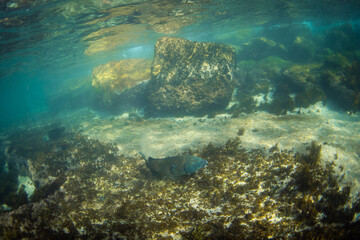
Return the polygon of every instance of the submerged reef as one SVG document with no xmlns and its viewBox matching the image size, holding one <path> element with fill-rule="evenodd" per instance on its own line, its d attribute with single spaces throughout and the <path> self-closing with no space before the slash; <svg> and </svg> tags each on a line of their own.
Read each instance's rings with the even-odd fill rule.
<svg viewBox="0 0 360 240">
<path fill-rule="evenodd" d="M 236 78 L 237 92 L 232 101 L 237 102 L 230 112 L 236 115 L 242 112 L 248 113 L 263 110 L 276 114 L 285 114 L 297 108 L 306 108 L 320 101 L 324 104 L 330 102 L 332 106 L 352 112 L 358 111 L 360 107 L 360 96 L 359 91 L 360 87 L 359 48 L 359 31 L 358 26 L 349 24 L 340 25 L 321 33 L 317 33 L 311 30 L 310 26 L 305 24 L 289 24 L 291 25 L 275 26 L 266 28 L 247 43 L 241 45 L 237 55 L 238 64 L 235 75 L 246 76 L 241 78 Z M 257 85 L 264 85 L 268 90 L 264 89 L 259 96 L 257 92 Z M 287 93 L 282 90 L 287 89 Z M 300 110 L 295 110 L 300 113 Z"/>
<path fill-rule="evenodd" d="M 290 112 L 295 109 L 295 104 L 294 100 L 290 97 L 290 91 L 288 86 L 286 85 L 279 85 L 281 86 L 277 87 L 273 95 L 273 100 L 269 103 L 265 103 L 261 104 L 260 109 L 262 109 L 266 110 L 271 113 L 278 115 L 284 115 L 288 113 L 286 112 Z"/>
<path fill-rule="evenodd" d="M 277 146 L 270 149 L 244 149 L 239 138 L 231 139 L 220 147 L 211 143 L 199 150 L 187 152 L 207 160 L 209 164 L 202 171 L 176 179 L 160 179 L 151 173 L 141 156 L 122 156 L 114 145 L 102 143 L 66 129 L 53 140 L 42 137 L 50 131 L 39 128 L 15 133 L 7 138 L 9 155 L 27 158 L 28 170 L 23 172 L 35 182 L 36 189 L 29 201 L 0 212 L 0 234 L 5 239 L 29 238 L 34 239 L 176 239 L 301 239 L 305 238 L 320 239 L 351 239 L 359 234 L 359 222 L 354 215 L 360 212 L 360 201 L 351 197 L 351 186 L 343 181 L 343 172 L 328 159 L 324 164 L 321 160 L 321 145 L 315 142 L 309 144 L 307 153 L 298 153 L 293 151 L 279 150 Z M 328 235 L 335 232 L 339 234 Z"/>
<path fill-rule="evenodd" d="M 359 31 L 350 23 L 347 23 L 340 25 L 333 28 L 327 31 L 325 38 L 325 47 L 327 47 L 333 51 L 336 52 L 343 52 L 354 51 L 358 49 L 360 43 L 359 38 Z"/>
<path fill-rule="evenodd" d="M 233 74 L 236 62 L 235 55 L 235 50 L 231 47 L 223 44 L 207 42 L 195 42 L 180 38 L 172 37 L 161 37 L 155 45 L 155 54 L 152 65 L 152 76 L 148 86 L 148 101 L 147 112 L 149 115 L 156 114 L 171 114 L 175 115 L 198 114 L 203 114 L 225 108 L 231 97 L 233 89 Z"/>
<path fill-rule="evenodd" d="M 328 57 L 324 63 L 321 78 L 323 87 L 328 95 L 330 99 L 334 100 L 339 106 L 347 110 L 356 111 L 360 110 L 360 64 L 356 61 L 351 62 L 346 58 L 341 55 L 337 54 Z"/>
<path fill-rule="evenodd" d="M 356 48 L 358 31 L 354 26 L 345 24 L 321 33 L 313 32 L 310 26 L 305 23 L 268 27 L 258 32 L 247 42 L 236 43 L 232 46 L 211 42 L 197 42 L 175 37 L 160 37 L 155 45 L 153 60 L 135 59 L 127 59 L 98 66 L 93 69 L 94 107 L 100 110 L 113 110 L 119 112 L 133 108 L 142 108 L 148 117 L 157 116 L 180 116 L 191 115 L 211 117 L 226 111 L 236 117 L 243 113 L 249 114 L 258 111 L 267 111 L 274 114 L 280 115 L 295 111 L 301 113 L 301 108 L 307 108 L 319 102 L 325 103 L 334 103 L 342 109 L 353 112 L 358 111 L 360 106 L 360 82 L 359 71 L 360 51 Z M 140 6 L 123 6 L 113 10 L 109 16 L 105 16 L 104 21 L 112 15 L 117 16 L 126 13 L 140 19 L 146 15 L 136 15 L 136 9 Z M 111 30 L 105 28 L 102 33 L 93 33 L 88 39 L 97 38 Z M 136 84 L 149 79 L 148 84 Z M 114 28 L 124 27 L 132 24 L 124 24 Z M 339 47 L 348 44 L 347 48 Z"/>
</svg>

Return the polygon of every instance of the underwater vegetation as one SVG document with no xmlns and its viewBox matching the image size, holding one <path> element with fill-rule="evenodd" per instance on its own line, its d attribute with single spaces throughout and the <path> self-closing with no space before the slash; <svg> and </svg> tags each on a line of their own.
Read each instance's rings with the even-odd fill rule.
<svg viewBox="0 0 360 240">
<path fill-rule="evenodd" d="M 323 66 L 324 70 L 322 74 L 322 83 L 326 92 L 329 93 L 329 98 L 335 100 L 338 104 L 347 110 L 358 111 L 360 106 L 360 95 L 359 91 L 360 87 L 360 68 L 357 60 L 352 62 L 352 63 L 342 55 L 334 55 L 329 57 Z"/>
<path fill-rule="evenodd" d="M 292 111 L 296 108 L 306 108 L 320 101 L 325 104 L 329 101 L 341 109 L 354 112 L 359 110 L 359 48 L 359 29 L 356 25 L 345 24 L 333 28 L 323 33 L 315 34 L 307 26 L 299 24 L 292 24 L 273 28 L 265 29 L 253 39 L 242 45 L 237 53 L 238 62 L 234 80 L 237 91 L 232 101 L 237 103 L 228 111 L 236 117 L 241 113 L 249 113 L 263 110 L 277 115 L 281 115 Z M 259 93 L 266 97 L 259 98 Z M 259 85 L 265 87 L 259 90 Z"/>
<path fill-rule="evenodd" d="M 230 139 L 223 145 L 209 144 L 191 154 L 207 160 L 209 164 L 201 171 L 175 179 L 160 179 L 152 174 L 141 157 L 122 156 L 114 145 L 102 143 L 67 129 L 59 130 L 45 127 L 30 129 L 9 135 L 5 141 L 8 145 L 8 152 L 15 159 L 27 158 L 27 168 L 21 174 L 30 178 L 36 187 L 34 194 L 21 204 L 5 203 L 10 207 L 0 213 L 0 235 L 7 239 L 17 239 L 21 238 L 42 239 L 67 238 L 74 239 L 105 239 L 109 238 L 120 239 L 264 239 L 268 238 L 287 239 L 328 239 L 331 232 L 340 232 L 329 239 L 353 239 L 359 232 L 359 222 L 354 215 L 360 212 L 360 200 L 351 196 L 351 185 L 345 183 L 342 170 L 329 159 L 322 163 L 321 156 L 321 145 L 315 142 L 309 143 L 307 153 L 282 150 L 275 146 L 270 149 L 246 149 L 242 147 L 240 138 Z M 43 136 L 51 132 L 62 132 L 57 138 L 44 141 Z M 7 179 L 13 184 L 17 184 L 16 179 Z M 11 195 L 14 190 L 9 189 L 5 194 Z M 21 190 L 16 196 L 20 200 L 22 195 Z M 245 129 L 239 129 L 240 137 Z"/>
<path fill-rule="evenodd" d="M 260 106 L 260 108 L 264 109 L 271 113 L 278 115 L 283 115 L 287 114 L 288 111 L 292 111 L 295 107 L 295 103 L 293 99 L 290 96 L 290 91 L 287 85 L 280 85 L 275 91 L 273 95 L 273 100 L 269 103 L 265 103 Z"/>
</svg>

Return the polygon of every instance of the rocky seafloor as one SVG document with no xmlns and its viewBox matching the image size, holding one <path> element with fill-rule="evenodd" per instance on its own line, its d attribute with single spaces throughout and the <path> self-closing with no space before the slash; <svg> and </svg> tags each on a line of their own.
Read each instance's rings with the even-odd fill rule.
<svg viewBox="0 0 360 240">
<path fill-rule="evenodd" d="M 279 136 L 272 135 L 280 142 L 271 146 L 250 147 L 249 139 L 256 139 L 255 135 L 265 131 L 260 125 L 248 124 L 246 129 L 231 118 L 196 118 L 175 120 L 134 118 L 107 118 L 95 117 L 92 122 L 88 120 L 77 120 L 82 127 L 71 128 L 63 118 L 63 124 L 49 124 L 10 132 L 2 137 L 1 174 L 1 195 L 2 209 L 0 217 L 0 235 L 2 239 L 150 239 L 323 239 L 355 239 L 359 232 L 360 201 L 354 176 L 341 159 L 346 154 L 329 154 L 329 146 L 336 146 L 336 139 L 322 142 L 311 141 L 303 142 L 304 150 L 286 149 L 281 139 L 286 133 L 280 131 Z M 206 143 L 180 148 L 173 154 L 192 154 L 207 160 L 209 164 L 205 168 L 194 174 L 175 179 L 161 179 L 151 173 L 141 156 L 131 149 L 131 139 L 124 133 L 133 129 L 133 134 L 139 136 L 137 126 L 147 126 L 150 135 L 156 133 L 154 125 L 157 121 L 163 127 L 186 125 L 184 129 L 191 125 L 198 129 L 208 128 L 211 133 L 211 125 L 220 125 L 233 131 L 236 136 L 226 141 L 223 137 L 231 134 L 218 134 L 222 142 L 209 138 Z M 310 118 L 315 124 L 321 122 L 321 117 L 310 113 L 297 116 L 278 116 L 277 122 L 286 122 L 286 118 L 297 119 L 299 123 L 307 123 Z M 117 132 L 119 139 L 105 139 L 112 132 L 111 125 L 124 132 Z M 26 177 L 28 182 L 20 186 L 19 181 Z M 244 115 L 236 121 L 247 120 Z M 127 136 L 130 143 L 125 145 Z M 233 129 L 237 125 L 237 132 Z"/>
</svg>

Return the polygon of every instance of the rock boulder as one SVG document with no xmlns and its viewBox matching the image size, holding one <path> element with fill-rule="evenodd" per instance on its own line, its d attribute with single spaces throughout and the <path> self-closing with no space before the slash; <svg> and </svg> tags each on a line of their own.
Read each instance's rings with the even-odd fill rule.
<svg viewBox="0 0 360 240">
<path fill-rule="evenodd" d="M 220 43 L 204 42 L 196 42 L 174 37 L 162 37 L 157 42 L 155 48 L 155 54 L 152 65 L 152 76 L 148 86 L 148 96 L 147 94 L 148 105 L 147 112 L 151 115 L 185 115 L 189 114 L 196 115 L 203 115 L 217 110 L 226 107 L 231 97 L 233 90 L 233 75 L 236 63 L 235 50 L 231 47 Z"/>
<path fill-rule="evenodd" d="M 123 59 L 125 60 L 111 62 L 97 66 L 92 70 L 92 85 L 96 91 L 97 104 L 102 107 L 117 108 L 121 105 L 133 103 L 133 102 L 138 100 L 144 93 L 144 87 L 140 83 L 150 79 L 151 75 L 151 60 L 147 59 Z"/>
</svg>

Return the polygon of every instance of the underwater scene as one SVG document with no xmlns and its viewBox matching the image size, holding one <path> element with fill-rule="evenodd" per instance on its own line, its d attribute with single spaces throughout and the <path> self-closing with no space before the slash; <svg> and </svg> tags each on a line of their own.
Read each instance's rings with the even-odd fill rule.
<svg viewBox="0 0 360 240">
<path fill-rule="evenodd" d="M 269 1 L 241 0 L 0 0 L 0 239 L 158 239 L 195 240 L 230 239 L 359 239 L 360 233 L 360 0 L 320 0 L 316 1 L 280 0 Z"/>
</svg>

